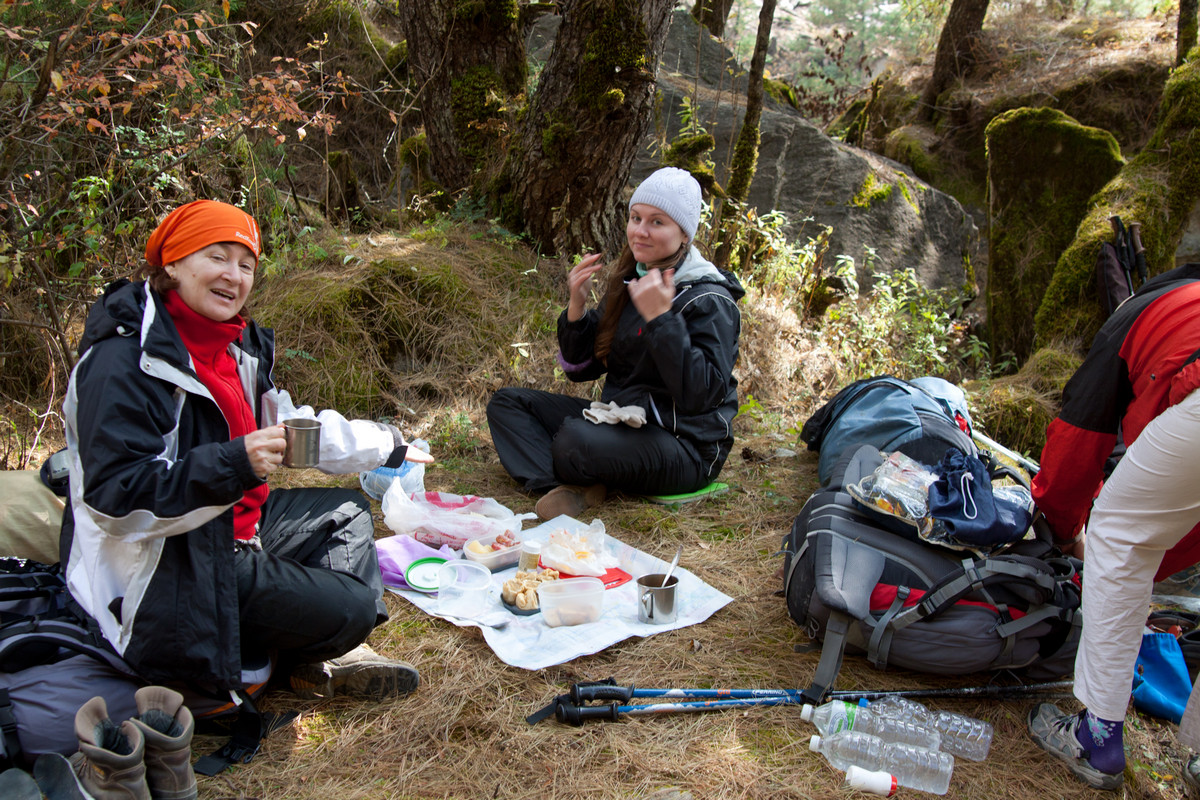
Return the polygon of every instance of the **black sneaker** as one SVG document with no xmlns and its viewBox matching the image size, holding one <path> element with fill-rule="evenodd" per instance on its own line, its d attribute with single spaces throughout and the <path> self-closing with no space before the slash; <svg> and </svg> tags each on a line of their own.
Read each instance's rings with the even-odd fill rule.
<svg viewBox="0 0 1200 800">
<path fill-rule="evenodd" d="M 1052 703 L 1040 703 L 1030 713 L 1028 719 L 1028 730 L 1033 740 L 1047 752 L 1062 760 L 1076 777 L 1093 788 L 1110 791 L 1119 789 L 1123 783 L 1123 772 L 1114 774 L 1102 772 L 1091 765 L 1083 748 L 1075 734 L 1081 722 L 1080 714 L 1065 714 Z"/>
<path fill-rule="evenodd" d="M 320 663 L 300 665 L 293 670 L 289 678 L 290 687 L 299 696 L 306 699 L 329 698 L 337 695 L 371 699 L 383 699 L 403 696 L 415 690 L 419 684 L 419 674 L 411 664 L 383 657 L 364 644 L 340 657 Z"/>
</svg>

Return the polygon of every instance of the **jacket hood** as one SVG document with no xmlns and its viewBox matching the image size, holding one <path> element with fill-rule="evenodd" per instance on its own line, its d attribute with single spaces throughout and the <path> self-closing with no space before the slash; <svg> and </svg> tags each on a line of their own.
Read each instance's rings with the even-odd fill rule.
<svg viewBox="0 0 1200 800">
<path fill-rule="evenodd" d="M 737 277 L 732 272 L 719 269 L 705 258 L 693 244 L 689 249 L 683 260 L 675 270 L 674 281 L 677 286 L 688 284 L 692 285 L 706 283 L 714 283 L 725 287 L 736 301 L 741 299 L 745 295 L 745 291 Z"/>
<path fill-rule="evenodd" d="M 174 323 L 164 309 L 160 298 L 143 282 L 132 282 L 126 279 L 121 279 L 108 285 L 102 296 L 90 309 L 78 350 L 79 356 L 98 343 L 116 336 L 126 337 L 138 335 L 143 349 L 155 355 L 163 357 L 182 365 L 189 365 L 190 359 L 175 329 Z"/>
</svg>

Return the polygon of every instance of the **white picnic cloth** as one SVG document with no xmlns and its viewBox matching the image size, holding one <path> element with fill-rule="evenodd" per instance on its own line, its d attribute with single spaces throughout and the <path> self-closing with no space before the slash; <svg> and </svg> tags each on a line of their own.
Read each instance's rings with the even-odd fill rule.
<svg viewBox="0 0 1200 800">
<path fill-rule="evenodd" d="M 618 558 L 621 568 L 633 577 L 626 584 L 605 591 L 601 618 L 595 622 L 573 626 L 548 627 L 539 613 L 528 616 L 513 615 L 500 603 L 500 590 L 504 581 L 513 576 L 515 566 L 493 573 L 488 610 L 470 620 L 437 614 L 437 595 L 393 587 L 388 588 L 428 613 L 458 625 L 480 627 L 486 642 L 505 664 L 528 670 L 536 670 L 567 662 L 579 657 L 599 652 L 620 641 L 636 636 L 644 637 L 700 623 L 732 601 L 731 597 L 713 588 L 680 566 L 672 573 L 679 578 L 676 601 L 677 620 L 667 624 L 639 623 L 636 579 L 642 575 L 665 572 L 670 563 L 622 543 L 608 534 L 606 548 Z M 560 529 L 577 532 L 588 526 L 571 517 L 563 515 L 519 534 L 521 539 L 546 542 L 551 532 Z"/>
</svg>

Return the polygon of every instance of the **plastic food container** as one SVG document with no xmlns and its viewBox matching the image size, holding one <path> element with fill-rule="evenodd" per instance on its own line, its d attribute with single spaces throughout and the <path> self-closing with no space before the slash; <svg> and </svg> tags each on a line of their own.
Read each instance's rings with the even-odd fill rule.
<svg viewBox="0 0 1200 800">
<path fill-rule="evenodd" d="M 604 584 L 600 579 L 592 577 L 580 577 L 544 582 L 537 587 L 538 600 L 546 625 L 551 627 L 575 625 L 598 621 L 602 613 L 604 593 Z"/>
<path fill-rule="evenodd" d="M 463 547 L 463 555 L 466 559 L 476 562 L 493 571 L 511 566 L 518 563 L 522 542 L 515 534 L 516 544 L 510 547 L 499 550 L 492 550 L 491 547 L 500 533 L 469 540 Z M 487 551 L 482 553 L 476 552 L 473 548 L 477 546 L 487 547 Z"/>
<path fill-rule="evenodd" d="M 487 610 L 490 600 L 491 574 L 482 565 L 459 559 L 455 559 L 440 565 L 438 573 L 438 594 L 436 606 L 438 614 L 462 617 L 473 617 Z"/>
</svg>

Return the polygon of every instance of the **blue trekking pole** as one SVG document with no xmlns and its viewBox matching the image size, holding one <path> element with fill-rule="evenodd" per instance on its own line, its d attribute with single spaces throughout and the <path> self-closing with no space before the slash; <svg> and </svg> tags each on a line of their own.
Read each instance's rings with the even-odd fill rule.
<svg viewBox="0 0 1200 800">
<path fill-rule="evenodd" d="M 580 706 L 568 701 L 555 704 L 555 716 L 558 721 L 578 727 L 588 720 L 617 720 L 620 715 L 637 716 L 659 714 L 714 711 L 757 706 L 770 706 L 796 704 L 802 702 L 797 691 L 794 696 L 783 695 L 752 697 L 737 699 L 718 699 L 660 703 L 622 705 L 616 702 L 594 706 Z"/>
</svg>

